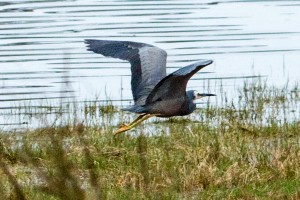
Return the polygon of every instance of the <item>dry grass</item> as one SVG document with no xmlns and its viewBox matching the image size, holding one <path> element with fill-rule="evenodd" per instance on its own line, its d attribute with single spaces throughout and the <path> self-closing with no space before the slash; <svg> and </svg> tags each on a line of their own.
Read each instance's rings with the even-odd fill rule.
<svg viewBox="0 0 300 200">
<path fill-rule="evenodd" d="M 93 113 L 98 113 L 96 118 L 102 126 L 95 126 L 93 122 L 73 123 L 69 125 L 44 127 L 22 134 L 18 133 L 2 134 L 0 138 L 0 189 L 0 195 L 6 199 L 190 199 L 300 199 L 300 149 L 299 90 L 297 85 L 291 89 L 270 87 L 260 82 L 252 84 L 247 84 L 240 90 L 238 102 L 223 101 L 221 108 L 209 105 L 186 118 L 176 118 L 159 122 L 148 122 L 138 127 L 129 134 L 120 135 L 116 137 L 112 135 L 114 121 L 121 119 L 113 107 L 86 106 L 85 112 L 86 119 L 92 119 Z M 125 114 L 125 119 L 133 116 Z"/>
</svg>

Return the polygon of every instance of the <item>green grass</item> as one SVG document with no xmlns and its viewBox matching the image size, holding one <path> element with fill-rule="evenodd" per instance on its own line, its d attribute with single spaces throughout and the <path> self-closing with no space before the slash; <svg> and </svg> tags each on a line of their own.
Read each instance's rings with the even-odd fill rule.
<svg viewBox="0 0 300 200">
<path fill-rule="evenodd" d="M 238 92 L 238 102 L 235 98 L 230 102 L 226 96 L 220 106 L 208 105 L 198 110 L 190 116 L 184 118 L 160 119 L 149 120 L 128 133 L 114 136 L 115 125 L 132 120 L 134 115 L 117 111 L 119 109 L 111 105 L 100 105 L 96 103 L 87 104 L 83 106 L 84 124 L 71 120 L 66 125 L 42 127 L 23 133 L 6 133 L 0 135 L 0 195 L 6 199 L 147 199 L 300 199 L 300 134 L 299 105 L 300 99 L 298 86 L 278 88 L 268 86 L 263 82 L 250 83 L 246 83 Z"/>
</svg>

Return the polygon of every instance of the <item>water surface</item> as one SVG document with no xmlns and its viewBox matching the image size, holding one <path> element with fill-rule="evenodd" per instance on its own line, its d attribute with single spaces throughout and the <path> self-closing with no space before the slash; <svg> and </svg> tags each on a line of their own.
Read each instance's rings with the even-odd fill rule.
<svg viewBox="0 0 300 200">
<path fill-rule="evenodd" d="M 96 98 L 100 101 L 110 99 L 117 105 L 127 105 L 131 103 L 130 76 L 129 64 L 123 61 L 104 57 L 87 51 L 83 39 L 95 39 L 128 40 L 153 44 L 167 50 L 168 54 L 167 72 L 171 72 L 181 67 L 189 64 L 199 59 L 213 59 L 215 63 L 199 72 L 189 83 L 188 89 L 196 89 L 205 92 L 219 93 L 221 88 L 228 94 L 234 93 L 236 89 L 242 86 L 245 79 L 252 80 L 263 76 L 269 83 L 279 86 L 288 82 L 299 82 L 300 52 L 299 38 L 300 34 L 300 1 L 249 1 L 227 1 L 192 0 L 182 1 L 171 0 L 161 1 L 131 1 L 127 0 L 117 1 L 76 0 L 72 1 L 43 1 L 9 0 L 11 1 L 0 1 L 0 109 L 2 114 L 0 118 L 0 125 L 7 127 L 23 126 L 30 127 L 31 123 L 27 111 L 22 116 L 11 117 L 15 110 L 20 111 L 20 107 L 27 106 L 40 108 L 44 105 L 56 106 L 71 101 L 79 102 L 92 100 Z M 47 106 L 41 111 L 46 112 Z M 211 102 L 218 102 L 217 98 Z"/>
</svg>

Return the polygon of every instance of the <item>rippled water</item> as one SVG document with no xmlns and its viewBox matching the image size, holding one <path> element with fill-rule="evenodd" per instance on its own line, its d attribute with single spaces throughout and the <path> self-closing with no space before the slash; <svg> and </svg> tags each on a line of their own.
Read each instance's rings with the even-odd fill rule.
<svg viewBox="0 0 300 200">
<path fill-rule="evenodd" d="M 167 50 L 168 54 L 167 72 L 171 72 L 179 68 L 199 59 L 214 59 L 214 64 L 204 69 L 189 82 L 189 88 L 218 93 L 221 85 L 229 94 L 242 84 L 245 79 L 254 79 L 260 76 L 266 77 L 270 84 L 283 85 L 288 81 L 293 82 L 299 81 L 300 53 L 300 1 L 292 0 L 277 1 L 273 0 L 264 1 L 248 0 L 224 1 L 195 0 L 179 1 L 173 0 L 151 1 L 132 0 L 106 1 L 89 0 L 57 1 L 53 0 L 45 1 L 12 0 L 7 1 L 0 0 L 0 109 L 4 114 L 25 105 L 36 106 L 42 106 L 44 102 L 54 105 L 70 101 L 79 101 L 95 99 L 103 100 L 112 99 L 116 104 L 120 104 L 121 100 L 128 100 L 123 104 L 129 104 L 131 99 L 129 63 L 87 52 L 83 39 L 92 39 L 129 40 L 153 44 Z M 4 115 L 0 115 L 0 124 L 11 125 L 27 123 L 25 116 L 13 120 L 9 119 Z"/>
</svg>

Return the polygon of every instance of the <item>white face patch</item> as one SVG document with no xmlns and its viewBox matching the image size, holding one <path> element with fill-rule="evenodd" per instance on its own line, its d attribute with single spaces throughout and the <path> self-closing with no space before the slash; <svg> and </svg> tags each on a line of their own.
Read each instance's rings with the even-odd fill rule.
<svg viewBox="0 0 300 200">
<path fill-rule="evenodd" d="M 202 98 L 200 96 L 200 93 L 196 90 L 194 90 L 194 100 Z"/>
<path fill-rule="evenodd" d="M 194 92 L 194 96 L 193 103 L 196 103 L 196 100 L 202 98 L 198 95 L 201 94 L 196 90 L 192 91 Z"/>
</svg>

